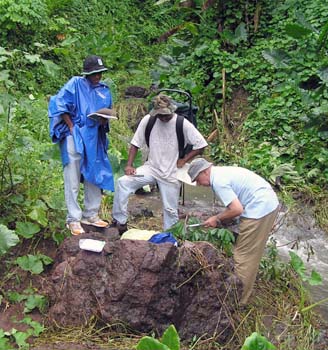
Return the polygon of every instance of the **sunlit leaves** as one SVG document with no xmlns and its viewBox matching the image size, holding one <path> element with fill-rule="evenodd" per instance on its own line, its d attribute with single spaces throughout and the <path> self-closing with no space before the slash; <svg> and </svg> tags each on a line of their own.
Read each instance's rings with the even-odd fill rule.
<svg viewBox="0 0 328 350">
<path fill-rule="evenodd" d="M 160 350 L 180 350 L 180 341 L 179 336 L 174 325 L 170 325 L 164 333 L 160 341 L 152 337 L 146 336 L 143 337 L 138 343 L 136 347 L 137 350 L 155 350 L 153 349 Z"/>
<path fill-rule="evenodd" d="M 161 339 L 161 342 L 167 346 L 170 350 L 179 350 L 180 348 L 180 339 L 177 331 L 174 325 L 170 325 L 166 330 L 163 335 Z"/>
<path fill-rule="evenodd" d="M 327 85 L 328 85 L 328 67 L 326 66 L 324 67 L 320 69 L 319 68 L 318 74 L 322 81 Z"/>
<path fill-rule="evenodd" d="M 298 172 L 295 170 L 295 166 L 291 164 L 287 163 L 283 163 L 276 166 L 275 166 L 270 175 L 270 181 L 274 184 L 276 183 L 276 179 L 279 178 L 284 177 L 288 179 L 289 181 L 293 181 L 295 183 L 301 183 L 303 182 L 303 178 L 299 176 Z"/>
<path fill-rule="evenodd" d="M 24 55 L 27 61 L 31 63 L 35 63 L 40 62 L 40 55 L 38 54 L 33 54 L 25 53 Z"/>
<path fill-rule="evenodd" d="M 306 274 L 306 268 L 302 260 L 297 254 L 292 251 L 289 251 L 290 259 L 291 257 L 290 264 L 296 272 L 304 282 L 308 282 L 311 285 L 321 285 L 322 283 L 322 279 L 321 275 L 314 270 L 311 273 L 310 277 L 309 278 Z"/>
<path fill-rule="evenodd" d="M 158 340 L 148 336 L 144 336 L 139 342 L 136 347 L 137 350 L 155 350 L 153 349 L 160 350 L 171 350 L 164 344 L 163 344 Z"/>
<path fill-rule="evenodd" d="M 241 349 L 242 350 L 275 350 L 276 348 L 271 342 L 267 340 L 267 338 L 256 332 L 254 332 L 248 337 L 247 337 Z"/>
<path fill-rule="evenodd" d="M 262 56 L 269 62 L 277 68 L 287 68 L 290 61 L 290 58 L 288 54 L 283 50 L 277 49 L 268 49 L 262 51 Z"/>
<path fill-rule="evenodd" d="M 10 248 L 14 246 L 19 242 L 19 238 L 14 231 L 10 230 L 5 226 L 0 224 L 0 256 L 5 254 Z"/>
</svg>

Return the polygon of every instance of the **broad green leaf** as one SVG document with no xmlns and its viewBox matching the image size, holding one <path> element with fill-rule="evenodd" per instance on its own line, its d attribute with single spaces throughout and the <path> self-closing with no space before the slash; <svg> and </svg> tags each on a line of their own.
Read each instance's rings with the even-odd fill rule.
<svg viewBox="0 0 328 350">
<path fill-rule="evenodd" d="M 285 27 L 286 34 L 296 39 L 299 39 L 312 33 L 312 30 L 309 29 L 298 24 L 287 24 Z"/>
<path fill-rule="evenodd" d="M 239 42 L 240 41 L 247 41 L 247 32 L 246 28 L 245 23 L 241 22 L 235 30 L 235 40 Z"/>
<path fill-rule="evenodd" d="M 328 84 L 328 67 L 325 67 L 321 68 L 318 72 L 318 74 L 320 78 L 324 83 Z"/>
<path fill-rule="evenodd" d="M 7 70 L 1 70 L 0 73 L 0 81 L 8 81 L 9 79 L 9 71 Z"/>
<path fill-rule="evenodd" d="M 289 64 L 290 59 L 289 55 L 284 51 L 279 49 L 269 49 L 267 50 L 263 50 L 262 52 L 262 56 L 269 62 L 273 65 L 278 68 L 284 68 L 288 67 L 288 62 Z"/>
<path fill-rule="evenodd" d="M 0 349 L 3 350 L 12 350 L 12 346 L 7 342 L 9 341 L 8 338 L 4 337 L 0 337 Z"/>
<path fill-rule="evenodd" d="M 39 274 L 44 271 L 43 270 L 43 264 L 39 256 L 33 255 L 28 254 L 28 255 L 16 258 L 16 262 L 23 270 L 31 272 L 33 274 Z"/>
<path fill-rule="evenodd" d="M 41 62 L 45 68 L 46 72 L 51 76 L 56 76 L 60 70 L 60 66 L 59 66 L 53 62 L 49 60 L 41 59 Z"/>
<path fill-rule="evenodd" d="M 58 246 L 65 240 L 66 236 L 67 235 L 63 232 L 52 232 L 52 238 L 56 243 Z"/>
<path fill-rule="evenodd" d="M 31 311 L 36 308 L 37 308 L 42 312 L 45 308 L 47 301 L 47 300 L 44 296 L 36 294 L 32 294 L 34 295 L 29 295 L 25 304 L 24 312 L 27 313 Z"/>
<path fill-rule="evenodd" d="M 28 349 L 29 346 L 27 342 L 26 341 L 30 336 L 31 335 L 27 332 L 20 332 L 18 331 L 12 334 L 15 340 L 17 345 L 18 345 L 20 349 Z"/>
<path fill-rule="evenodd" d="M 51 209 L 60 210 L 65 210 L 65 202 L 63 194 L 59 192 L 53 192 L 46 196 L 42 196 L 42 198 L 47 204 Z"/>
<path fill-rule="evenodd" d="M 316 30 L 312 25 L 306 18 L 303 12 L 296 10 L 295 12 L 295 16 L 298 24 L 305 28 L 306 28 L 312 31 L 312 32 L 316 32 Z"/>
<path fill-rule="evenodd" d="M 161 67 L 166 68 L 170 67 L 171 65 L 174 61 L 174 60 L 171 56 L 167 55 L 163 55 L 159 57 L 158 63 Z"/>
<path fill-rule="evenodd" d="M 171 350 L 164 344 L 163 344 L 159 341 L 158 340 L 148 336 L 144 336 L 139 342 L 136 347 L 137 350 Z"/>
<path fill-rule="evenodd" d="M 24 196 L 21 195 L 21 194 L 18 194 L 10 196 L 10 202 L 14 204 L 20 204 L 24 203 Z"/>
<path fill-rule="evenodd" d="M 304 264 L 302 260 L 297 254 L 292 251 L 289 251 L 289 256 L 290 254 L 291 259 L 290 263 L 293 268 L 300 276 L 303 280 L 305 277 L 305 272 L 306 270 Z"/>
<path fill-rule="evenodd" d="M 276 178 L 288 175 L 295 183 L 302 181 L 302 177 L 300 177 L 298 173 L 295 169 L 294 165 L 288 163 L 284 163 L 277 166 L 273 169 L 270 175 L 270 181 L 271 179 L 272 183 L 275 183 Z"/>
<path fill-rule="evenodd" d="M 323 104 L 320 106 L 312 109 L 312 111 L 313 115 L 317 116 L 324 115 L 328 115 L 328 104 Z"/>
<path fill-rule="evenodd" d="M 181 46 L 186 47 L 190 46 L 190 43 L 187 41 L 175 38 L 174 37 L 173 42 L 174 42 L 178 45 Z"/>
<path fill-rule="evenodd" d="M 174 325 L 170 325 L 164 333 L 161 339 L 161 342 L 167 346 L 170 350 L 180 350 L 180 341 L 179 336 L 176 329 Z"/>
<path fill-rule="evenodd" d="M 29 317 L 25 317 L 24 319 L 19 322 L 29 325 L 33 328 L 33 332 L 32 335 L 34 336 L 38 336 L 44 331 L 45 327 L 41 324 L 38 322 L 33 320 Z"/>
<path fill-rule="evenodd" d="M 27 299 L 27 296 L 14 291 L 13 292 L 9 291 L 7 294 L 8 297 L 10 301 L 14 303 L 21 302 L 23 300 Z"/>
<path fill-rule="evenodd" d="M 321 171 L 317 168 L 315 168 L 311 169 L 307 174 L 308 179 L 309 178 L 313 178 L 319 175 L 320 175 Z"/>
<path fill-rule="evenodd" d="M 29 222 L 17 222 L 16 225 L 16 230 L 17 234 L 25 238 L 32 238 L 36 233 L 40 232 L 40 226 L 37 224 Z"/>
<path fill-rule="evenodd" d="M 40 62 L 40 55 L 36 54 L 31 54 L 25 53 L 25 55 L 24 55 L 27 60 L 31 63 L 35 63 Z"/>
<path fill-rule="evenodd" d="M 44 265 L 48 265 L 52 263 L 53 263 L 53 259 L 48 256 L 41 254 L 37 254 L 37 258 L 38 256 L 42 261 Z"/>
<path fill-rule="evenodd" d="M 0 46 L 0 55 L 6 55 L 10 56 L 11 54 L 12 53 L 4 48 L 5 47 Z"/>
<path fill-rule="evenodd" d="M 48 223 L 47 216 L 47 208 L 43 201 L 38 200 L 33 207 L 32 211 L 28 214 L 29 219 L 30 218 L 34 221 L 38 222 L 42 227 L 46 227 Z"/>
<path fill-rule="evenodd" d="M 10 230 L 4 225 L 0 224 L 0 256 L 5 254 L 10 248 L 14 246 L 19 242 L 19 238 L 15 233 L 14 231 Z"/>
<path fill-rule="evenodd" d="M 308 283 L 313 286 L 316 285 L 322 285 L 323 281 L 322 282 L 322 277 L 317 271 L 313 270 L 312 270 L 310 278 L 308 279 Z"/>
<path fill-rule="evenodd" d="M 248 337 L 246 339 L 243 346 L 242 346 L 241 350 L 275 350 L 276 348 L 273 344 L 268 341 L 265 337 L 256 332 L 254 332 Z"/>
</svg>

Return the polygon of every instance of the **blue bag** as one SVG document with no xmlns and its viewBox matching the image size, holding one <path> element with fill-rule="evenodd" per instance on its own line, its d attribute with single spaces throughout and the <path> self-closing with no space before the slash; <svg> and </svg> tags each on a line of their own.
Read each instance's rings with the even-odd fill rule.
<svg viewBox="0 0 328 350">
<path fill-rule="evenodd" d="M 155 234 L 147 241 L 157 244 L 166 243 L 168 242 L 173 244 L 176 246 L 178 246 L 178 241 L 176 240 L 171 232 L 163 232 Z"/>
</svg>

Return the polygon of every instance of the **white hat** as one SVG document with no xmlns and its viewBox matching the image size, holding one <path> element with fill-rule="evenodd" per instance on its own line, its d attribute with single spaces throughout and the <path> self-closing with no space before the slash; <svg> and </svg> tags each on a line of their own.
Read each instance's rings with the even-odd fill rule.
<svg viewBox="0 0 328 350">
<path fill-rule="evenodd" d="M 195 186 L 197 184 L 194 182 L 192 182 L 190 177 L 188 174 L 188 172 L 190 165 L 191 164 L 187 163 L 181 168 L 178 168 L 177 171 L 177 179 L 180 181 L 185 183 L 189 185 Z"/>
<path fill-rule="evenodd" d="M 195 180 L 199 174 L 201 172 L 205 170 L 210 167 L 213 163 L 208 162 L 208 161 L 203 158 L 195 158 L 191 163 L 188 170 L 188 175 L 189 175 L 192 182 L 195 181 Z"/>
</svg>

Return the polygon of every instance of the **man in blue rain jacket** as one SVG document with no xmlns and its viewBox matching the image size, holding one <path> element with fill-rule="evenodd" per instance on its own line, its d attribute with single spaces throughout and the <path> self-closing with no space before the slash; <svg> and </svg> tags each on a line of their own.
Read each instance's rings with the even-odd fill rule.
<svg viewBox="0 0 328 350">
<path fill-rule="evenodd" d="M 51 97 L 49 102 L 50 136 L 54 143 L 59 143 L 64 173 L 65 200 L 68 212 L 66 222 L 68 227 L 73 235 L 85 233 L 80 222 L 98 227 L 106 227 L 108 223 L 100 219 L 98 215 L 101 203 L 102 189 L 114 191 L 114 185 L 112 169 L 107 153 L 108 145 L 108 140 L 106 136 L 109 130 L 108 120 L 104 118 L 91 118 L 87 116 L 103 108 L 112 108 L 112 97 L 109 87 L 101 81 L 102 73 L 108 70 L 99 56 L 91 55 L 84 60 L 82 76 L 72 77 L 60 90 L 57 95 Z M 79 207 L 78 196 L 81 180 L 84 185 L 84 211 Z"/>
</svg>

